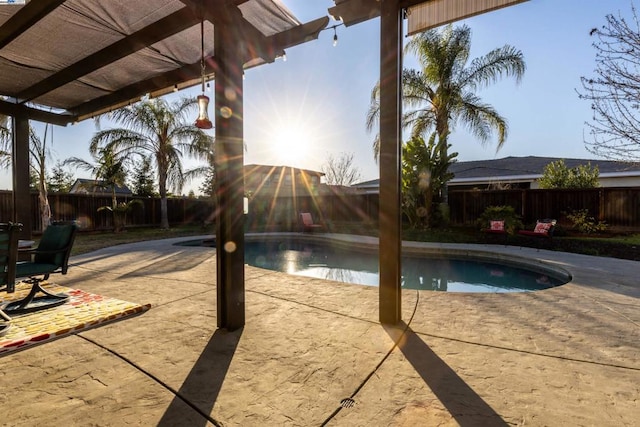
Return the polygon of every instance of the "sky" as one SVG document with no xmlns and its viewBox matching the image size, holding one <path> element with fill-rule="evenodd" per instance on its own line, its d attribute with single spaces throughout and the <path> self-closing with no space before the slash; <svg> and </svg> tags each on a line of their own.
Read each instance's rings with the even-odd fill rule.
<svg viewBox="0 0 640 427">
<path fill-rule="evenodd" d="M 458 151 L 458 162 L 530 155 L 554 157 L 595 159 L 585 148 L 584 139 L 587 135 L 585 123 L 591 119 L 590 103 L 579 99 L 577 91 L 581 89 L 580 76 L 594 76 L 595 60 L 594 38 L 589 36 L 590 29 L 604 25 L 607 13 L 631 17 L 631 0 L 531 0 L 527 2 L 453 23 L 468 25 L 472 31 L 471 59 L 508 44 L 522 51 L 527 68 L 520 85 L 512 79 L 504 79 L 477 93 L 483 101 L 489 103 L 508 121 L 509 132 L 502 149 L 496 152 L 495 138 L 484 146 L 458 124 L 450 137 L 453 151 Z M 336 27 L 338 43 L 333 47 L 333 28 L 321 32 L 318 39 L 286 50 L 286 62 L 279 58 L 274 63 L 246 70 L 244 84 L 244 108 L 245 164 L 283 165 L 320 171 L 330 155 L 338 158 L 343 153 L 352 154 L 363 181 L 379 178 L 379 166 L 374 160 L 372 144 L 375 133 L 366 131 L 365 120 L 370 102 L 371 90 L 379 78 L 379 18 L 348 27 Z M 77 124 L 54 128 L 49 165 L 73 156 L 92 161 L 88 151 L 89 141 L 96 130 L 94 121 L 88 120 Z M 334 5 L 333 0 L 282 0 L 302 23 L 328 15 L 327 9 Z M 199 86 L 168 95 L 171 102 L 177 96 L 197 96 Z M 11 189 L 10 175 L 6 172 L 0 179 L 0 189 Z M 199 181 L 193 181 L 182 190 L 183 195 L 191 189 L 198 193 Z M 405 56 L 404 68 L 418 68 L 413 58 Z M 76 178 L 89 178 L 89 172 L 70 170 Z M 196 166 L 196 161 L 184 160 L 185 169 Z M 331 20 L 329 26 L 341 23 Z"/>
</svg>

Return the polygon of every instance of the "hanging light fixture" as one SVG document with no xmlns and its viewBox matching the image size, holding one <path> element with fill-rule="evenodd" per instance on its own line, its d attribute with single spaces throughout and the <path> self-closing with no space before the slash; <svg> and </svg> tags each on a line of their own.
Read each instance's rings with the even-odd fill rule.
<svg viewBox="0 0 640 427">
<path fill-rule="evenodd" d="M 198 117 L 195 122 L 195 126 L 201 129 L 211 129 L 213 126 L 208 116 L 208 111 L 209 97 L 205 95 L 205 72 L 204 49 L 204 18 L 201 21 L 201 86 L 202 94 L 197 97 L 198 106 L 199 112 Z"/>
<path fill-rule="evenodd" d="M 334 47 L 337 46 L 338 42 L 338 38 L 336 28 L 336 26 L 333 26 L 334 33 L 333 40 L 333 45 Z"/>
</svg>

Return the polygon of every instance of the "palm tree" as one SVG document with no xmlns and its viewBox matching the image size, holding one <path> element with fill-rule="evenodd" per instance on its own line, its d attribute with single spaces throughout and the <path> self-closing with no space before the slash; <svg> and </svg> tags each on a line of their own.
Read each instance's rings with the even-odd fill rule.
<svg viewBox="0 0 640 427">
<path fill-rule="evenodd" d="M 0 113 L 0 168 L 8 168 L 11 163 L 11 157 L 12 159 L 11 150 L 12 136 L 11 131 L 9 128 L 9 120 L 8 116 L 2 115 Z"/>
<path fill-rule="evenodd" d="M 30 137 L 29 147 L 30 157 L 29 161 L 30 165 L 30 172 L 36 183 L 38 189 L 41 224 L 41 230 L 45 230 L 50 223 L 51 217 L 51 210 L 48 200 L 48 196 L 46 180 L 46 161 L 50 154 L 49 150 L 46 146 L 47 136 L 49 129 L 48 123 L 44 130 L 44 136 L 42 139 L 37 135 L 32 127 L 29 128 Z M 12 132 L 9 126 L 9 117 L 0 114 L 0 168 L 9 168 L 12 163 Z"/>
<path fill-rule="evenodd" d="M 44 128 L 44 136 L 41 140 L 32 128 L 30 130 L 30 162 L 31 172 L 35 174 L 37 178 L 41 223 L 41 230 L 43 231 L 49 226 L 51 219 L 51 210 L 48 199 L 48 195 L 46 179 L 46 161 L 50 154 L 49 150 L 46 146 L 47 136 L 49 129 L 49 123 Z"/>
<path fill-rule="evenodd" d="M 430 30 L 414 36 L 406 46 L 405 53 L 416 54 L 421 70 L 403 69 L 402 83 L 403 101 L 407 111 L 403 116 L 403 127 L 412 129 L 412 137 L 424 136 L 435 130 L 438 137 L 437 145 L 442 159 L 447 158 L 447 137 L 456 122 L 463 124 L 484 144 L 488 141 L 494 130 L 498 133 L 497 145 L 498 149 L 503 145 L 507 135 L 507 124 L 505 119 L 491 106 L 483 102 L 474 92 L 495 82 L 502 77 L 515 77 L 518 83 L 521 79 L 526 68 L 522 52 L 508 45 L 495 49 L 483 56 L 473 59 L 469 64 L 469 57 L 471 45 L 471 29 L 466 26 L 454 28 L 450 25 L 441 30 Z M 367 117 L 367 127 L 371 132 L 379 117 L 379 83 L 372 90 L 371 104 Z M 379 153 L 379 137 L 376 136 L 373 147 L 376 161 Z"/>
<path fill-rule="evenodd" d="M 109 118 L 125 127 L 98 131 L 91 140 L 89 152 L 96 153 L 102 148 L 109 147 L 117 157 L 131 158 L 135 156 L 153 156 L 158 180 L 158 188 L 161 199 L 161 227 L 165 229 L 169 228 L 167 205 L 167 195 L 169 187 L 179 192 L 184 184 L 184 178 L 181 161 L 183 154 L 202 158 L 206 158 L 212 138 L 192 124 L 187 124 L 188 114 L 196 104 L 195 99 L 182 99 L 171 105 L 161 98 L 142 101 L 131 106 L 117 110 L 109 114 Z"/>
</svg>

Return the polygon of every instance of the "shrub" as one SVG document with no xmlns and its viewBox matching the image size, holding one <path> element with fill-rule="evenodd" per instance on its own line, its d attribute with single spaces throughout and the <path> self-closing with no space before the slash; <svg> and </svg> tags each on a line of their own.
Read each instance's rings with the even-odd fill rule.
<svg viewBox="0 0 640 427">
<path fill-rule="evenodd" d="M 606 222 L 598 221 L 592 216 L 589 216 L 588 209 L 582 209 L 580 210 L 573 210 L 569 213 L 565 213 L 566 217 L 572 222 L 573 228 L 577 230 L 582 233 L 589 234 L 606 231 L 607 226 Z"/>
<path fill-rule="evenodd" d="M 516 214 L 514 208 L 511 206 L 501 205 L 503 206 L 491 206 L 487 207 L 478 219 L 477 223 L 480 228 L 488 228 L 490 220 L 501 220 L 505 221 L 505 229 L 509 234 L 513 234 L 518 229 L 522 228 L 523 225 L 520 216 Z"/>
</svg>

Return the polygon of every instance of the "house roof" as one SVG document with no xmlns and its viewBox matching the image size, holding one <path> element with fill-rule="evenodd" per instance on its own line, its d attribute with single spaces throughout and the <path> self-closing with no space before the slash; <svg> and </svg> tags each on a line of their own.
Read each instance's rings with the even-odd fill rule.
<svg viewBox="0 0 640 427">
<path fill-rule="evenodd" d="M 25 115 L 30 119 L 63 125 L 127 105 L 146 95 L 157 97 L 178 88 L 193 86 L 201 82 L 201 22 L 204 18 L 204 47 L 206 80 L 212 79 L 217 66 L 214 48 L 214 26 L 243 40 L 235 48 L 247 68 L 274 61 L 286 48 L 317 38 L 318 34 L 328 23 L 328 17 L 323 17 L 302 25 L 279 0 L 147 0 L 143 1 L 33 0 L 21 5 L 7 4 L 0 6 L 0 115 Z"/>
<path fill-rule="evenodd" d="M 554 161 L 563 160 L 568 168 L 572 168 L 582 165 L 590 164 L 594 167 L 598 166 L 600 177 L 635 176 L 640 176 L 640 165 L 622 162 L 604 160 L 530 156 L 520 157 L 511 156 L 499 159 L 458 162 L 452 163 L 450 170 L 456 176 L 449 182 L 452 184 L 481 181 L 516 180 L 534 180 L 542 176 L 545 166 Z M 379 179 L 357 183 L 352 186 L 366 190 L 379 189 Z"/>
<path fill-rule="evenodd" d="M 108 193 L 111 194 L 112 186 L 104 181 L 98 180 L 78 178 L 72 186 L 70 193 L 104 194 Z M 131 195 L 132 191 L 125 185 L 122 186 L 116 185 L 115 190 L 116 195 Z"/>
<path fill-rule="evenodd" d="M 528 156 L 524 157 L 515 157 L 511 156 L 499 159 L 458 162 L 451 165 L 450 171 L 454 173 L 455 177 L 452 181 L 461 180 L 467 178 L 508 178 L 516 176 L 527 176 L 538 177 L 542 175 L 546 164 L 560 160 L 564 160 L 567 167 L 572 168 L 582 165 L 590 164 L 598 167 L 600 175 L 619 174 L 623 175 L 629 173 L 640 175 L 640 165 L 606 160 L 584 159 Z"/>
</svg>

